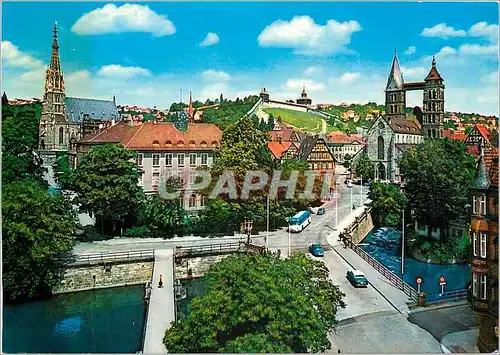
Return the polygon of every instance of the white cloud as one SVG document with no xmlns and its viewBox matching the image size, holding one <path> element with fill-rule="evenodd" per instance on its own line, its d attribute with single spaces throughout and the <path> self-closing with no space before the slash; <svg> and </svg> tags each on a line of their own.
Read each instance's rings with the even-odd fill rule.
<svg viewBox="0 0 500 355">
<path fill-rule="evenodd" d="M 173 35 L 176 31 L 174 24 L 163 15 L 160 15 L 150 9 L 147 5 L 129 4 L 128 3 L 118 7 L 113 4 L 107 4 L 101 8 L 96 9 L 85 14 L 77 20 L 70 30 L 80 35 L 94 35 L 111 33 L 134 32 L 144 32 L 151 33 L 155 36 Z"/>
<path fill-rule="evenodd" d="M 442 48 L 441 49 L 436 55 L 435 53 L 436 58 L 440 58 L 451 55 L 457 54 L 457 50 L 451 47 L 447 46 L 446 46 Z"/>
<path fill-rule="evenodd" d="M 304 71 L 304 75 L 312 75 L 317 74 L 322 72 L 322 68 L 318 66 L 310 66 Z"/>
<path fill-rule="evenodd" d="M 201 47 L 210 46 L 219 43 L 219 38 L 217 34 L 215 33 L 209 32 L 206 36 L 204 40 L 198 45 Z"/>
<path fill-rule="evenodd" d="M 440 24 L 434 26 L 430 28 L 426 28 L 422 31 L 421 35 L 427 37 L 436 37 L 444 39 L 448 39 L 450 37 L 465 37 L 467 33 L 463 30 L 455 30 L 452 26 L 448 26 L 444 23 L 440 23 Z"/>
<path fill-rule="evenodd" d="M 269 25 L 262 31 L 258 37 L 258 42 L 261 47 L 270 47 L 293 48 L 296 54 L 316 56 L 327 55 L 337 52 L 343 51 L 347 51 L 346 45 L 350 44 L 352 34 L 361 31 L 361 27 L 357 21 L 352 21 L 338 22 L 332 19 L 327 21 L 325 25 L 316 24 L 312 18 L 308 16 L 296 16 L 290 21 L 278 20 Z"/>
<path fill-rule="evenodd" d="M 482 83 L 487 84 L 491 84 L 497 86 L 499 81 L 499 73 L 500 72 L 496 71 L 489 74 L 482 76 L 481 81 Z"/>
<path fill-rule="evenodd" d="M 35 69 L 43 66 L 42 61 L 34 58 L 30 55 L 19 50 L 19 48 L 10 41 L 1 41 L 1 51 L 2 59 L 6 66 L 18 68 L 31 69 Z"/>
<path fill-rule="evenodd" d="M 489 24 L 484 21 L 474 24 L 467 32 L 468 36 L 485 38 L 494 43 L 498 41 L 498 25 L 494 24 Z"/>
<path fill-rule="evenodd" d="M 231 75 L 223 71 L 207 70 L 202 73 L 202 78 L 207 81 L 216 82 L 226 82 L 231 80 Z"/>
<path fill-rule="evenodd" d="M 405 80 L 409 78 L 418 78 L 426 75 L 428 70 L 427 70 L 423 67 L 401 67 L 401 70 L 403 74 Z"/>
<path fill-rule="evenodd" d="M 464 44 L 459 47 L 459 50 L 460 54 L 471 55 L 496 55 L 498 52 L 498 46 L 496 45 L 489 45 L 469 44 Z"/>
<path fill-rule="evenodd" d="M 23 82 L 43 83 L 43 82 L 45 78 L 45 70 L 42 66 L 41 68 L 29 71 L 27 71 L 19 75 L 19 80 Z"/>
<path fill-rule="evenodd" d="M 407 50 L 404 53 L 404 54 L 409 55 L 411 55 L 415 53 L 416 51 L 416 47 L 414 46 L 409 46 Z"/>
<path fill-rule="evenodd" d="M 316 82 L 313 80 L 290 79 L 289 79 L 288 79 L 286 83 L 284 84 L 283 88 L 286 89 L 302 90 L 305 85 L 306 91 L 319 91 L 324 89 L 324 84 Z"/>
<path fill-rule="evenodd" d="M 107 65 L 100 68 L 98 75 L 105 77 L 114 77 L 127 78 L 139 76 L 151 76 L 151 72 L 148 70 L 143 68 L 137 67 L 132 66 L 128 67 L 115 64 L 110 64 L 112 65 Z"/>
<path fill-rule="evenodd" d="M 214 84 L 205 85 L 202 90 L 200 94 L 200 101 L 204 101 L 208 98 L 213 100 L 220 97 L 220 93 L 221 95 L 222 93 L 225 98 L 228 93 L 229 88 L 226 83 L 212 83 Z"/>
<path fill-rule="evenodd" d="M 345 72 L 339 79 L 339 81 L 345 83 L 350 83 L 360 78 L 361 74 L 356 72 Z"/>
</svg>

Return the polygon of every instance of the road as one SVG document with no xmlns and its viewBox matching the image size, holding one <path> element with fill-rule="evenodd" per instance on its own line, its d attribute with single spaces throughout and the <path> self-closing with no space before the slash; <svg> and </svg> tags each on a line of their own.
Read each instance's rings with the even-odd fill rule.
<svg viewBox="0 0 500 355">
<path fill-rule="evenodd" d="M 226 237 L 210 238 L 188 237 L 174 238 L 170 240 L 164 240 L 160 238 L 146 238 L 142 239 L 132 238 L 117 238 L 105 241 L 77 243 L 74 249 L 75 254 L 85 254 L 101 252 L 109 252 L 130 250 L 169 249 L 175 246 L 216 244 L 217 243 L 235 242 L 241 238 L 246 238 L 246 236 L 224 236 Z M 325 206 L 326 211 L 325 215 L 312 215 L 312 223 L 299 233 L 292 233 L 290 238 L 292 249 L 304 249 L 313 243 L 319 243 L 323 245 L 327 245 L 326 237 L 336 226 L 335 201 L 330 201 Z M 368 187 L 362 187 L 363 195 L 361 195 L 361 186 L 355 185 L 351 188 L 347 188 L 342 180 L 338 186 L 339 197 L 338 204 L 338 220 L 339 224 L 352 210 L 351 195 L 352 190 L 352 201 L 358 206 L 367 199 Z M 283 253 L 287 253 L 288 243 L 288 233 L 285 227 L 281 229 L 269 233 L 268 247 L 272 250 L 281 249 Z M 265 245 L 265 238 L 266 232 L 263 232 L 258 235 L 252 236 L 252 242 L 259 245 Z"/>
</svg>

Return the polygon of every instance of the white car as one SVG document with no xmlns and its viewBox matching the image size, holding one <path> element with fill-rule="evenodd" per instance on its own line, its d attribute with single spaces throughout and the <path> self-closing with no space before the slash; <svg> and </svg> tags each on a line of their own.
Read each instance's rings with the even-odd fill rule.
<svg viewBox="0 0 500 355">
<path fill-rule="evenodd" d="M 352 188 L 353 186 L 352 182 L 350 180 L 347 184 L 348 189 L 349 188 Z"/>
</svg>

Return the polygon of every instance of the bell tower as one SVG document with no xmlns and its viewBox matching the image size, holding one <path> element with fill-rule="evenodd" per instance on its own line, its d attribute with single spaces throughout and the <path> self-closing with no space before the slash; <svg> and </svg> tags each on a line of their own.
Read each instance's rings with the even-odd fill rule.
<svg viewBox="0 0 500 355">
<path fill-rule="evenodd" d="M 423 96 L 423 113 L 422 132 L 426 138 L 441 138 L 443 133 L 444 121 L 444 96 L 445 86 L 443 83 L 443 79 L 437 70 L 435 57 L 433 57 L 431 68 L 425 80 Z"/>
<path fill-rule="evenodd" d="M 405 118 L 406 97 L 404 87 L 404 82 L 402 74 L 400 68 L 398 59 L 397 54 L 395 49 L 390 73 L 389 75 L 385 92 L 386 94 L 385 101 L 386 111 L 385 115 L 389 120 L 392 118 Z"/>
<path fill-rule="evenodd" d="M 58 39 L 57 22 L 55 22 L 53 29 L 52 54 L 49 65 L 46 70 L 40 125 L 39 134 L 39 148 L 42 150 L 67 150 L 69 137 L 67 137 L 69 130 L 66 114 L 64 78 L 60 63 Z"/>
</svg>

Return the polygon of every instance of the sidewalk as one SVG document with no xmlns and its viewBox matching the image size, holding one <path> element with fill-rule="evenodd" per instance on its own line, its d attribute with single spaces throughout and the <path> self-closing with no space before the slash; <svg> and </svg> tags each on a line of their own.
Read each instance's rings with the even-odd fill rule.
<svg viewBox="0 0 500 355">
<path fill-rule="evenodd" d="M 445 335 L 441 341 L 441 348 L 444 353 L 480 353 L 477 345 L 478 329 L 473 329 L 464 331 L 456 332 Z"/>
</svg>

